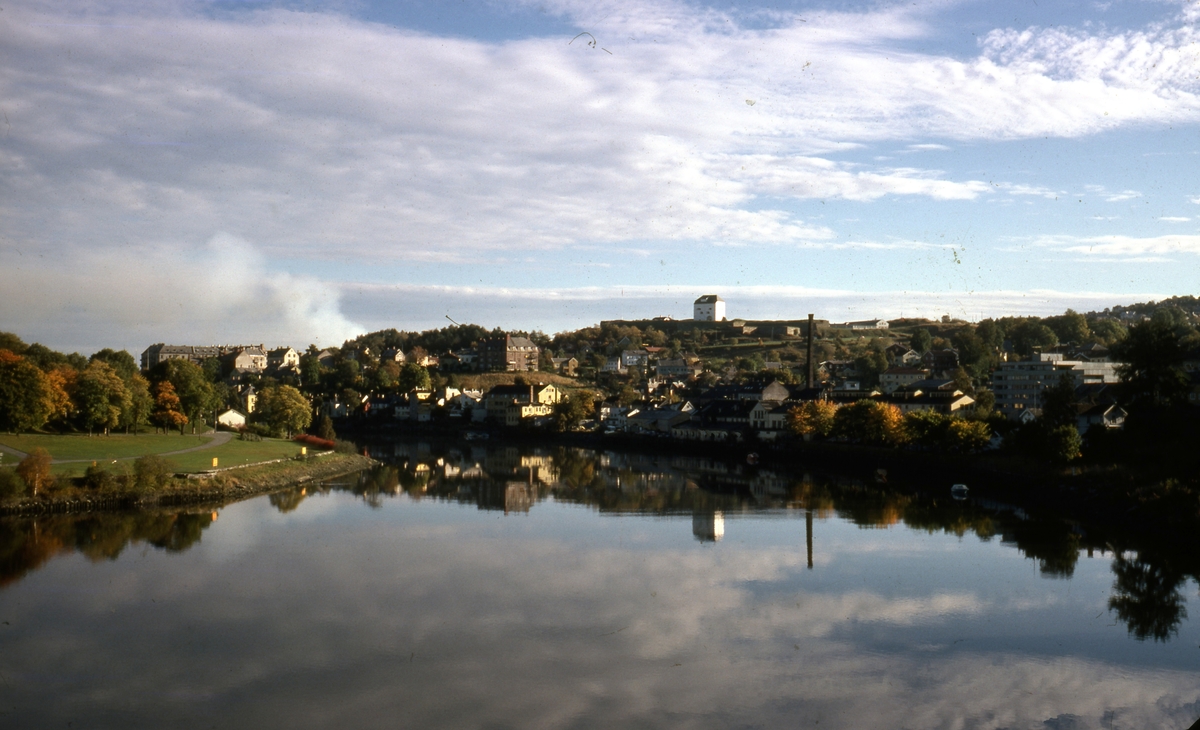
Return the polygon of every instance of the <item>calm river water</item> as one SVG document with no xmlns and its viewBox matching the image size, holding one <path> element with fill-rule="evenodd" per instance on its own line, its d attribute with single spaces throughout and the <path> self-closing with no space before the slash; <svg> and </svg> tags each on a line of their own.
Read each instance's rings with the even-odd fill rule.
<svg viewBox="0 0 1200 730">
<path fill-rule="evenodd" d="M 819 474 L 769 472 L 713 460 L 572 450 L 397 443 L 372 448 L 389 466 L 322 484 L 210 510 L 9 520 L 0 524 L 0 728 L 650 727 L 975 728 L 1189 728 L 1200 716 L 1200 632 L 1196 624 L 1197 583 L 1171 556 L 1149 556 L 1105 543 L 1087 528 L 981 498 L 951 499 L 948 483 L 915 491 Z"/>
</svg>

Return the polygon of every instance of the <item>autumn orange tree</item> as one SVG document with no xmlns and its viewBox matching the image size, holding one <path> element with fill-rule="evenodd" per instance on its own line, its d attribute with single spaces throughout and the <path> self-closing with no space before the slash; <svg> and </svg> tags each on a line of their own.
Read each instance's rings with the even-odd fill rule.
<svg viewBox="0 0 1200 730">
<path fill-rule="evenodd" d="M 154 387 L 155 397 L 155 408 L 151 416 L 152 422 L 157 426 L 162 428 L 164 432 L 174 428 L 178 428 L 183 436 L 183 428 L 188 422 L 188 417 L 180 411 L 180 401 L 171 382 L 167 380 L 163 380 Z"/>
<path fill-rule="evenodd" d="M 907 434 L 904 427 L 902 414 L 896 406 L 864 399 L 838 409 L 835 417 L 834 433 L 852 441 L 869 444 L 884 445 L 898 445 L 907 442 Z"/>
<path fill-rule="evenodd" d="M 838 406 L 832 402 L 815 400 L 805 402 L 790 410 L 788 414 L 789 426 L 793 433 L 809 439 L 814 436 L 825 437 L 829 436 L 832 431 Z"/>
</svg>

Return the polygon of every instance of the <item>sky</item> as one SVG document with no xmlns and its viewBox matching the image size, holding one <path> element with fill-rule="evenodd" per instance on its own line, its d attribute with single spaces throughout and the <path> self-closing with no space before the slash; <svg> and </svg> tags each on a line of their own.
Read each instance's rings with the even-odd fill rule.
<svg viewBox="0 0 1200 730">
<path fill-rule="evenodd" d="M 20 0 L 0 8 L 0 329 L 66 351 L 176 344 L 336 345 L 356 334 L 391 327 L 413 331 L 459 322 L 551 333 L 620 318 L 689 317 L 696 296 L 719 293 L 731 318 L 830 319 L 1051 314 L 1195 293 L 1200 257 L 1200 3 L 1163 0 L 701 3 L 606 0 L 407 2 L 46 2 Z"/>
</svg>

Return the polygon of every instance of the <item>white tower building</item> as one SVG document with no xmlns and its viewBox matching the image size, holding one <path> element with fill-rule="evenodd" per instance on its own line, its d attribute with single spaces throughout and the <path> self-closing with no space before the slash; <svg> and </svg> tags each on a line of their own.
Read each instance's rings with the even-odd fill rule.
<svg viewBox="0 0 1200 730">
<path fill-rule="evenodd" d="M 694 303 L 693 319 L 697 321 L 724 321 L 726 317 L 725 314 L 725 301 L 715 294 L 700 296 Z"/>
</svg>

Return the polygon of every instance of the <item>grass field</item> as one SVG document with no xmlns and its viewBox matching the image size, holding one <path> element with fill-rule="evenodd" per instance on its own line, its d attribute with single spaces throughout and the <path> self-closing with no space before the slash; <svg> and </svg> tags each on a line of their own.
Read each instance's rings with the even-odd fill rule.
<svg viewBox="0 0 1200 730">
<path fill-rule="evenodd" d="M 218 458 L 218 467 L 229 467 L 281 458 L 294 457 L 300 454 L 301 445 L 291 441 L 280 439 L 264 439 L 260 442 L 241 441 L 235 439 L 224 445 L 196 452 L 166 457 L 176 465 L 178 471 L 194 472 L 212 468 L 212 458 Z M 309 447 L 310 454 L 315 449 Z"/>
<path fill-rule="evenodd" d="M 94 460 L 127 458 L 191 448 L 205 444 L 211 440 L 211 436 L 142 433 L 138 435 L 115 434 L 108 436 L 26 434 L 19 436 L 0 434 L 0 444 L 28 453 L 36 447 L 45 448 L 54 460 L 68 460 L 79 459 Z"/>
</svg>

